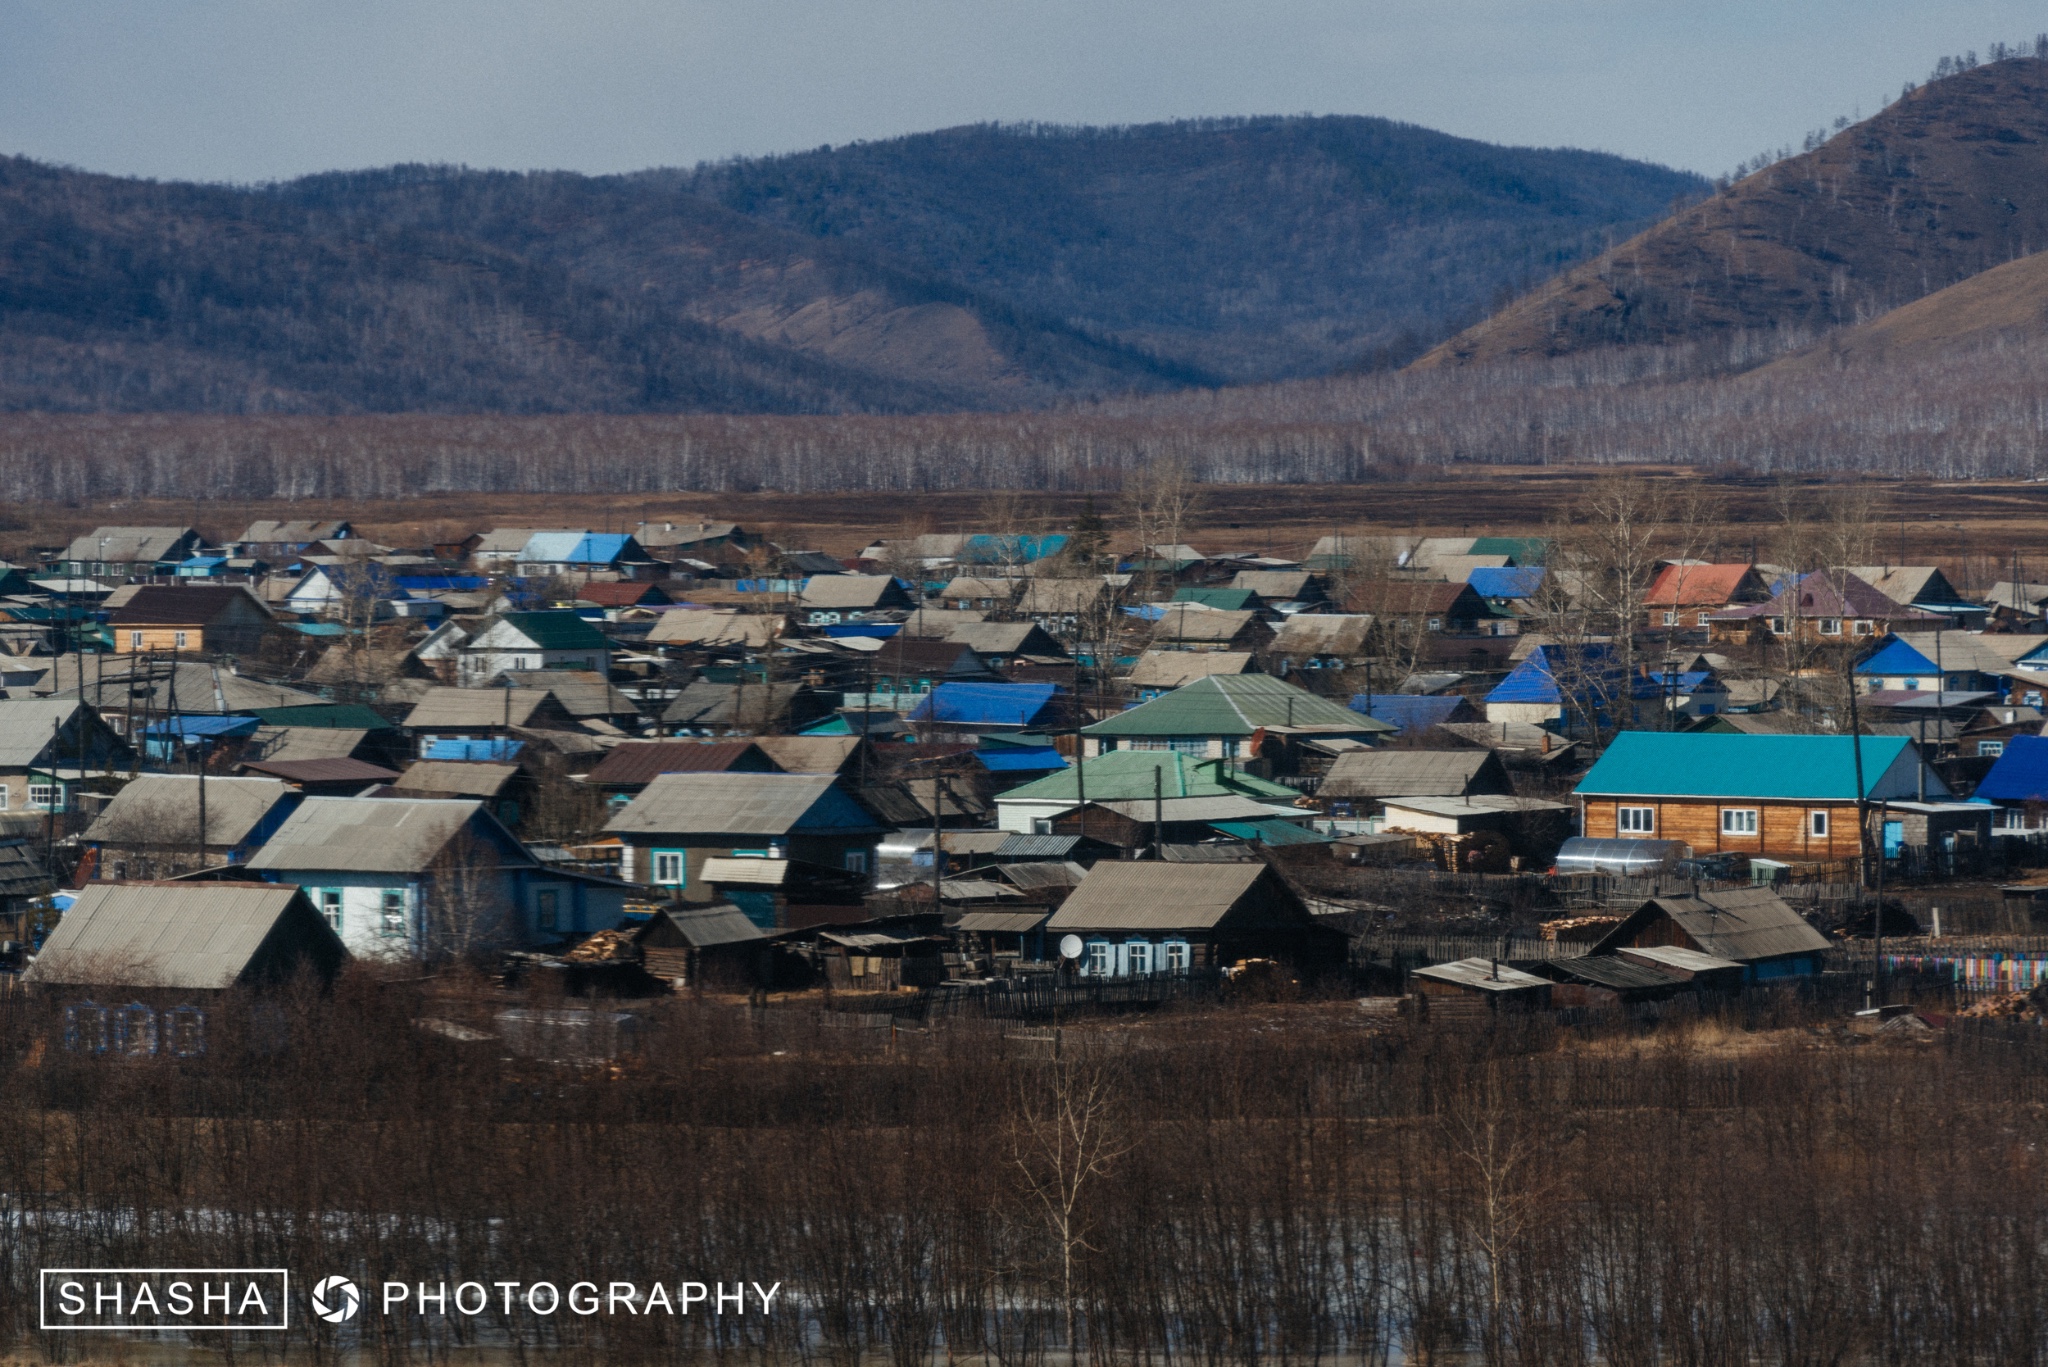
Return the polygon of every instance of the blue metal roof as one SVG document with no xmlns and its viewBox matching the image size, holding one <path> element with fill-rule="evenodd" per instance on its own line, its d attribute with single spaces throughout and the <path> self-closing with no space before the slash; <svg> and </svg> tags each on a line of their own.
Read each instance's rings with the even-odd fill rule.
<svg viewBox="0 0 2048 1367">
<path fill-rule="evenodd" d="M 2048 800 L 2048 738 L 2021 735 L 2007 739 L 2005 750 L 1975 790 L 1975 798 L 1993 801 L 2020 802 Z"/>
<path fill-rule="evenodd" d="M 1906 642 L 1894 636 L 1862 662 L 1855 666 L 1855 673 L 1872 675 L 1927 674 L 1931 675 L 1937 672 L 1934 662 Z"/>
<path fill-rule="evenodd" d="M 828 625 L 823 629 L 829 638 L 864 638 L 886 639 L 899 634 L 902 629 L 902 623 L 867 622 Z"/>
<path fill-rule="evenodd" d="M 1030 725 L 1038 721 L 1060 691 L 1056 685 L 1029 683 L 946 683 L 940 684 L 909 713 L 909 720 L 947 722 L 972 725 Z"/>
<path fill-rule="evenodd" d="M 961 562 L 975 564 L 1027 563 L 1041 560 L 1059 553 L 1067 545 L 1069 537 L 1064 534 L 997 536 L 977 533 L 969 537 L 958 558 Z"/>
<path fill-rule="evenodd" d="M 1354 695 L 1350 703 L 1351 709 L 1405 731 L 1426 729 L 1446 722 L 1466 701 L 1458 695 L 1445 696 L 1377 693 L 1369 696 L 1364 694 Z"/>
<path fill-rule="evenodd" d="M 473 761 L 507 761 L 517 756 L 523 748 L 524 741 L 510 738 L 440 738 L 428 742 L 422 749 L 421 758 L 432 760 Z"/>
<path fill-rule="evenodd" d="M 1068 762 L 1054 747 L 1020 747 L 986 748 L 978 750 L 975 757 L 991 773 L 1043 773 L 1068 768 Z"/>
<path fill-rule="evenodd" d="M 489 582 L 484 576 L 452 575 L 414 575 L 397 577 L 393 582 L 400 589 L 417 592 L 458 591 L 475 591 L 485 588 Z"/>
<path fill-rule="evenodd" d="M 1854 801 L 1858 798 L 1855 757 L 1850 736 L 1768 735 L 1624 731 L 1620 733 L 1577 787 L 1579 795 L 1645 796 Z M 1881 779 L 1911 743 L 1904 736 L 1861 737 L 1863 775 L 1866 794 L 1879 794 Z"/>
<path fill-rule="evenodd" d="M 1597 643 L 1579 646 L 1547 645 L 1538 647 L 1485 698 L 1488 703 L 1561 703 L 1566 701 L 1566 687 L 1585 689 L 1596 686 L 1611 695 L 1620 673 L 1609 646 Z"/>
<path fill-rule="evenodd" d="M 176 736 L 187 741 L 203 737 L 216 739 L 252 735 L 261 723 L 258 718 L 251 716 L 192 715 L 151 723 L 145 730 L 146 736 L 157 737 Z"/>
<path fill-rule="evenodd" d="M 1546 571 L 1540 567 L 1480 567 L 1469 571 L 1467 583 L 1481 596 L 1491 599 L 1520 599 L 1532 597 L 1541 589 Z"/>
<path fill-rule="evenodd" d="M 607 564 L 619 558 L 632 538 L 628 534 L 563 532 L 538 532 L 531 537 L 519 555 L 518 560 L 532 562 L 557 562 L 577 564 Z"/>
</svg>

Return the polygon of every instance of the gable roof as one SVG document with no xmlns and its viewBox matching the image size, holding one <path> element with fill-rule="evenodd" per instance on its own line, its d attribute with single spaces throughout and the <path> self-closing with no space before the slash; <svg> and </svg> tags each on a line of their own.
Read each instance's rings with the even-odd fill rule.
<svg viewBox="0 0 2048 1367">
<path fill-rule="evenodd" d="M 1857 800 L 1855 756 L 1851 737 L 1836 735 L 1775 735 L 1623 731 L 1576 787 L 1579 795 L 1694 797 L 1760 800 Z M 1861 749 L 1867 798 L 1906 798 L 1916 793 L 1918 750 L 1903 736 L 1866 736 L 1855 742 Z M 1946 787 L 1931 770 L 1927 777 L 1929 797 L 1949 795 Z"/>
<path fill-rule="evenodd" d="M 843 736 L 773 736 L 755 737 L 753 743 L 782 771 L 790 773 L 838 774 L 866 742 L 861 735 Z"/>
<path fill-rule="evenodd" d="M 544 689 L 521 688 L 468 689 L 437 685 L 427 690 L 405 718 L 403 725 L 408 728 L 429 729 L 440 727 L 474 728 L 531 725 L 535 713 L 553 703 L 552 695 Z"/>
<path fill-rule="evenodd" d="M 1289 617 L 1278 629 L 1269 649 L 1272 654 L 1298 656 L 1321 655 L 1350 656 L 1362 653 L 1374 619 L 1371 614 L 1325 614 L 1303 613 Z"/>
<path fill-rule="evenodd" d="M 534 535 L 519 554 L 519 561 L 537 563 L 556 562 L 581 565 L 607 565 L 636 553 L 635 558 L 646 558 L 632 535 L 613 533 L 563 533 L 541 532 Z"/>
<path fill-rule="evenodd" d="M 1235 642 L 1259 621 L 1257 613 L 1247 610 L 1225 610 L 1207 607 L 1197 603 L 1181 602 L 1167 606 L 1152 633 L 1152 640 L 1221 643 Z"/>
<path fill-rule="evenodd" d="M 1269 675 L 1210 675 L 1083 730 L 1090 736 L 1247 736 L 1260 729 L 1273 727 L 1320 728 L 1363 734 L 1394 729 Z"/>
<path fill-rule="evenodd" d="M 1233 577 L 1230 588 L 1253 591 L 1266 601 L 1279 602 L 1299 600 L 1317 594 L 1321 587 L 1321 577 L 1312 570 L 1240 570 Z"/>
<path fill-rule="evenodd" d="M 1627 944 L 1648 923 L 1660 917 L 1670 918 L 1705 954 L 1745 964 L 1773 958 L 1824 951 L 1830 942 L 1772 890 L 1763 887 L 1700 891 L 1692 896 L 1652 898 L 1608 931 L 1589 952 L 1595 954 L 1609 953 Z"/>
<path fill-rule="evenodd" d="M 54 739 L 57 728 L 69 728 L 80 706 L 75 698 L 0 698 L 0 767 L 21 768 L 38 763 Z"/>
<path fill-rule="evenodd" d="M 1720 607 L 1733 601 L 1746 590 L 1751 596 L 1764 597 L 1765 587 L 1749 564 L 1715 563 L 1711 564 L 1669 564 L 1659 573 L 1644 597 L 1645 606 L 1652 608 Z"/>
<path fill-rule="evenodd" d="M 1217 928 L 1262 881 L 1270 894 L 1243 919 L 1245 928 L 1293 928 L 1308 925 L 1308 913 L 1263 863 L 1207 864 L 1109 860 L 1097 863 L 1046 924 L 1047 931 L 1086 930 L 1161 931 Z"/>
<path fill-rule="evenodd" d="M 481 833 L 500 843 L 499 859 L 524 867 L 534 862 L 522 845 L 491 816 L 477 799 L 308 797 L 249 861 L 251 871 L 304 871 L 415 874 L 427 871 L 464 829 L 475 823 Z"/>
<path fill-rule="evenodd" d="M 803 686 L 795 682 L 727 684 L 698 679 L 685 686 L 669 703 L 662 715 L 662 721 L 669 724 L 762 727 L 782 718 Z"/>
<path fill-rule="evenodd" d="M 1299 795 L 1292 789 L 1232 768 L 1230 760 L 1204 759 L 1172 751 L 1117 750 L 1082 761 L 1085 772 L 1077 776 L 1072 766 L 1001 794 L 997 803 L 1010 800 L 1077 802 L 1084 787 L 1090 802 L 1154 798 L 1156 775 L 1161 796 L 1175 798 L 1239 795 L 1290 803 Z"/>
<path fill-rule="evenodd" d="M 1242 674 L 1251 669 L 1254 655 L 1247 651 L 1199 651 L 1148 649 L 1139 658 L 1126 677 L 1126 683 L 1134 687 L 1178 688 L 1196 679 L 1218 674 Z"/>
<path fill-rule="evenodd" d="M 644 940 L 655 925 L 665 920 L 691 948 L 699 949 L 762 941 L 767 937 L 739 908 L 729 903 L 714 903 L 706 906 L 666 906 L 657 911 L 647 926 L 636 932 L 635 938 Z"/>
<path fill-rule="evenodd" d="M 1034 622 L 989 622 L 978 620 L 961 620 L 946 624 L 943 614 L 934 614 L 942 625 L 947 625 L 946 639 L 965 645 L 980 655 L 1004 656 L 1021 654 L 1064 656 L 1068 653 L 1065 646 Z M 964 612 L 957 615 L 963 618 L 968 615 Z"/>
<path fill-rule="evenodd" d="M 192 842 L 199 831 L 198 775 L 144 774 L 132 779 L 106 804 L 84 835 L 89 842 L 131 845 L 166 845 Z M 206 846 L 232 849 L 244 843 L 279 804 L 297 797 L 283 780 L 269 777 L 206 778 Z"/>
<path fill-rule="evenodd" d="M 1353 750 L 1337 756 L 1317 791 L 1322 796 L 1379 798 L 1435 796 L 1466 796 L 1479 791 L 1507 792 L 1511 786 L 1497 754 L 1490 750 Z"/>
<path fill-rule="evenodd" d="M 1849 572 L 1868 583 L 1881 594 L 1901 604 L 1928 603 L 1963 603 L 1964 599 L 1938 567 L 1930 565 L 1916 566 L 1858 566 L 1846 567 Z"/>
<path fill-rule="evenodd" d="M 258 520 L 251 523 L 237 539 L 237 543 L 292 543 L 309 544 L 342 536 L 350 529 L 346 521 L 296 520 Z"/>
<path fill-rule="evenodd" d="M 1393 726 L 1403 732 L 1423 730 L 1461 720 L 1478 721 L 1478 714 L 1464 697 L 1456 694 L 1428 695 L 1394 693 L 1354 694 L 1350 704 L 1352 709 Z"/>
<path fill-rule="evenodd" d="M 1899 635 L 1890 635 L 1878 649 L 1853 667 L 1856 674 L 1888 675 L 1905 674 L 1934 674 L 1936 670 L 1934 662 Z M 1950 668 L 1958 668 L 1962 666 L 1950 665 L 1945 658 L 1943 664 Z"/>
<path fill-rule="evenodd" d="M 599 631 L 574 611 L 558 610 L 505 613 L 490 625 L 503 624 L 516 631 L 542 650 L 608 650 L 609 642 Z M 471 641 L 472 646 L 489 631 L 488 625 Z"/>
<path fill-rule="evenodd" d="M 661 774 L 607 824 L 605 830 L 620 833 L 785 835 L 808 826 L 847 831 L 875 829 L 873 821 L 838 789 L 832 775 L 727 773 Z"/>
<path fill-rule="evenodd" d="M 1056 615 L 1072 614 L 1090 610 L 1106 593 L 1109 585 L 1102 579 L 1076 579 L 1034 578 L 1027 581 L 1025 589 L 1017 605 L 1017 611 L 1025 614 Z"/>
<path fill-rule="evenodd" d="M 190 527 L 154 526 L 103 526 L 72 540 L 63 559 L 85 562 L 132 563 L 161 561 L 175 552 L 180 541 L 196 535 Z"/>
<path fill-rule="evenodd" d="M 621 786 L 644 785 L 662 774 L 683 772 L 774 771 L 778 767 L 755 742 L 748 740 L 713 742 L 684 740 L 627 741 L 612 748 L 599 763 L 584 776 L 586 782 L 597 785 Z"/>
<path fill-rule="evenodd" d="M 422 759 L 411 764 L 390 786 L 395 793 L 463 797 L 496 798 L 520 772 L 518 764 L 469 761 Z"/>
<path fill-rule="evenodd" d="M 121 606 L 108 613 L 107 624 L 112 627 L 158 625 L 211 624 L 238 607 L 245 607 L 253 617 L 266 619 L 272 616 L 270 609 L 244 586 L 195 586 L 139 585 Z"/>
<path fill-rule="evenodd" d="M 2048 800 L 2048 737 L 2020 735 L 2008 739 L 2003 752 L 1975 790 L 1975 798 L 1999 802 L 2024 802 Z"/>
<path fill-rule="evenodd" d="M 345 755 L 314 758 L 246 760 L 241 764 L 243 769 L 291 783 L 357 783 L 368 784 L 390 782 L 400 777 L 399 772 Z M 343 731 L 318 733 L 331 736 L 362 735 Z"/>
<path fill-rule="evenodd" d="M 1533 597 L 1542 589 L 1547 572 L 1541 567 L 1477 567 L 1472 570 L 1467 580 L 1475 592 L 1486 598 L 1524 599 Z"/>
<path fill-rule="evenodd" d="M 963 724 L 1030 726 L 1044 719 L 1062 690 L 1053 684 L 944 682 L 937 685 L 910 713 L 908 720 Z"/>
<path fill-rule="evenodd" d="M 1618 694 L 1621 679 L 1620 668 L 1612 648 L 1602 643 L 1566 645 L 1552 644 L 1537 647 L 1497 686 L 1486 695 L 1487 703 L 1561 703 L 1588 693 Z"/>
<path fill-rule="evenodd" d="M 807 608 L 875 608 L 891 602 L 906 603 L 907 599 L 893 577 L 885 575 L 822 574 L 813 576 L 805 584 L 799 598 L 801 605 Z"/>
<path fill-rule="evenodd" d="M 577 599 L 604 608 L 619 608 L 640 605 L 658 606 L 668 604 L 671 600 L 667 592 L 654 583 L 627 581 L 593 581 L 579 585 L 575 591 Z"/>
<path fill-rule="evenodd" d="M 608 682 L 605 676 L 595 671 L 573 670 L 503 670 L 496 676 L 523 688 L 536 688 L 550 693 L 570 717 L 579 719 L 590 717 L 631 717 L 639 715 L 638 704 L 628 695 Z"/>
<path fill-rule="evenodd" d="M 274 953 L 283 968 L 281 935 L 303 937 L 317 965 L 330 970 L 348 957 L 339 940 L 296 887 L 261 883 L 90 883 L 60 920 L 26 975 L 29 981 L 58 984 L 113 984 L 216 991 L 236 985 Z"/>
<path fill-rule="evenodd" d="M 687 645 L 759 648 L 766 647 L 786 629 L 786 620 L 779 614 L 759 614 L 707 609 L 677 609 L 662 612 L 645 638 L 648 643 L 669 643 Z"/>
</svg>

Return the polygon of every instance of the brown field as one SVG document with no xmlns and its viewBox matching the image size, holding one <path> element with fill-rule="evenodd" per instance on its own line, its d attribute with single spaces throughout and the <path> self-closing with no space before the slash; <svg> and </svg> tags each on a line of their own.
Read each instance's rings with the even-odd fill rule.
<svg viewBox="0 0 2048 1367">
<path fill-rule="evenodd" d="M 364 534 L 388 544 L 411 545 L 499 525 L 581 526 L 630 531 L 641 521 L 734 520 L 787 544 L 851 556 L 876 536 L 982 529 L 988 525 L 996 495 L 970 492 L 850 493 L 591 494 L 439 493 L 408 500 L 123 500 L 70 505 L 16 504 L 0 513 L 0 557 L 30 562 L 33 548 L 58 545 L 98 524 L 189 524 L 218 539 L 233 536 L 256 517 L 346 516 Z M 1332 485 L 1208 485 L 1187 535 L 1203 549 L 1301 555 L 1322 535 L 1341 533 L 1505 534 L 1542 532 L 1606 471 L 1579 466 L 1433 472 L 1403 481 Z M 1974 584 L 2007 578 L 2016 551 L 2027 579 L 2048 576 L 2048 483 L 2013 481 L 1938 482 L 1863 479 L 1880 490 L 1881 552 L 1898 563 L 1936 563 Z M 1765 559 L 1782 500 L 1780 483 L 1760 477 L 1707 477 L 1672 467 L 1645 468 L 1653 479 L 1704 483 L 1727 507 L 1718 554 L 1741 560 L 1755 547 Z M 1017 518 L 1024 524 L 1068 526 L 1092 496 L 1078 493 L 1027 493 Z M 1832 486 L 1816 478 L 1795 485 L 1801 496 L 1822 499 Z M 1114 525 L 1120 512 L 1114 493 L 1095 495 L 1099 511 Z"/>
</svg>

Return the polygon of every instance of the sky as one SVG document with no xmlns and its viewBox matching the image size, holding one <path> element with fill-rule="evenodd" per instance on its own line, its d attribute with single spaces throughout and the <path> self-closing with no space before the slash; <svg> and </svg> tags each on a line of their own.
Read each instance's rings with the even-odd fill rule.
<svg viewBox="0 0 2048 1367">
<path fill-rule="evenodd" d="M 1605 150 L 1714 175 L 1844 116 L 1870 115 L 1946 54 L 2025 40 L 2048 27 L 2048 7 L 1993 0 L 1092 0 L 180 0 L 0 0 L 0 151 L 121 175 L 244 182 L 400 162 L 612 172 L 816 147 L 984 121 L 1116 124 L 1202 116 L 1309 113 L 1379 115 L 1492 142 Z"/>
</svg>

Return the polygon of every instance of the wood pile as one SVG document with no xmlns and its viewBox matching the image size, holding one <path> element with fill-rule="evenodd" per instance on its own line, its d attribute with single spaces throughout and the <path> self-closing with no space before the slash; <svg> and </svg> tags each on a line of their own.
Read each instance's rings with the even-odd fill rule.
<svg viewBox="0 0 2048 1367">
<path fill-rule="evenodd" d="M 2013 992 L 1987 997 L 1956 1013 L 1959 1018 L 2037 1020 L 2041 1018 L 2041 1007 L 2029 993 Z"/>
<path fill-rule="evenodd" d="M 1587 943 L 1597 940 L 1608 930 L 1621 921 L 1623 917 L 1610 915 L 1584 915 L 1544 921 L 1539 927 L 1543 939 L 1548 942 Z"/>
<path fill-rule="evenodd" d="M 603 930 L 591 935 L 568 952 L 565 958 L 573 962 L 585 963 L 630 961 L 638 957 L 638 949 L 629 933 L 621 930 Z"/>
</svg>

